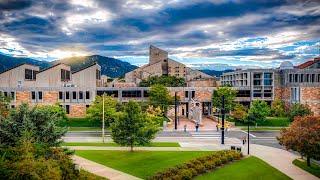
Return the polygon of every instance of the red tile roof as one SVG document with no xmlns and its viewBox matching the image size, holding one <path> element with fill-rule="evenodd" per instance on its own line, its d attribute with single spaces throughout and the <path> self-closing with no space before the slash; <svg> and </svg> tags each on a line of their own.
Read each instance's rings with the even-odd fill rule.
<svg viewBox="0 0 320 180">
<path fill-rule="evenodd" d="M 316 57 L 318 58 L 314 58 L 314 60 L 310 60 L 297 66 L 296 67 L 300 69 L 304 69 L 314 64 L 315 63 L 320 61 L 320 57 Z"/>
</svg>

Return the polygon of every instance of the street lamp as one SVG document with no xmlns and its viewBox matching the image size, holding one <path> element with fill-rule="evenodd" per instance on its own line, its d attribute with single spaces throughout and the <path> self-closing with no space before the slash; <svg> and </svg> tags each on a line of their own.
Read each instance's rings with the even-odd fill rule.
<svg viewBox="0 0 320 180">
<path fill-rule="evenodd" d="M 104 132 L 105 126 L 105 101 L 104 103 L 105 99 L 105 94 L 104 92 L 102 98 L 103 106 L 102 104 L 103 109 L 102 112 L 103 110 L 102 119 L 102 140 L 104 144 L 105 141 L 105 130 Z"/>
<path fill-rule="evenodd" d="M 221 113 L 222 117 L 221 122 L 222 120 L 221 134 L 222 132 L 221 140 L 221 144 L 224 144 L 224 130 L 225 116 L 225 98 L 223 94 L 222 99 L 222 104 Z"/>
<path fill-rule="evenodd" d="M 177 130 L 177 92 L 175 92 L 175 130 Z"/>
<path fill-rule="evenodd" d="M 249 140 L 250 136 L 249 135 L 250 131 L 249 130 L 250 125 L 249 127 L 249 120 L 250 122 L 249 118 L 247 124 L 247 129 L 248 133 L 247 136 L 248 141 L 247 144 L 247 154 L 249 155 L 250 154 L 249 147 L 249 142 L 250 144 Z"/>
</svg>

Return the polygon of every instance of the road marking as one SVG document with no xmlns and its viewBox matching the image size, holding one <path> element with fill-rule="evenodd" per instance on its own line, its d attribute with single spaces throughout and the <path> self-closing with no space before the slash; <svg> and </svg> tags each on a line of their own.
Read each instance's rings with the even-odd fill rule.
<svg viewBox="0 0 320 180">
<path fill-rule="evenodd" d="M 241 130 L 241 132 L 246 133 L 244 134 L 248 134 L 246 131 Z M 249 133 L 250 136 L 255 137 L 256 137 L 256 136 L 250 133 Z"/>
</svg>

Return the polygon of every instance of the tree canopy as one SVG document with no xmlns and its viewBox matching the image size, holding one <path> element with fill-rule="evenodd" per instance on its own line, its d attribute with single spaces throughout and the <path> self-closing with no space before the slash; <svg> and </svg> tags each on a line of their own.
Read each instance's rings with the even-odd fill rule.
<svg viewBox="0 0 320 180">
<path fill-rule="evenodd" d="M 109 127 L 112 122 L 114 122 L 117 111 L 118 105 L 118 101 L 112 97 L 107 95 L 104 95 L 104 107 L 105 113 L 104 111 L 105 119 L 105 126 L 108 127 Z M 87 110 L 87 117 L 92 120 L 95 120 L 102 121 L 103 113 L 103 96 L 96 96 L 96 97 L 93 103 Z"/>
<path fill-rule="evenodd" d="M 152 118 L 148 118 L 146 114 L 142 112 L 141 108 L 138 103 L 133 101 L 129 101 L 125 106 L 123 112 L 119 114 L 117 119 L 111 126 L 111 136 L 114 142 L 123 146 L 130 146 L 132 152 L 134 146 L 138 145 L 142 145 L 149 144 L 151 140 L 155 138 L 155 135 L 158 130 L 159 124 Z"/>
<path fill-rule="evenodd" d="M 10 102 L 10 98 L 5 96 L 4 95 L 1 91 L 0 93 L 0 122 L 2 117 L 3 118 L 4 118 L 8 116 L 9 112 L 9 111 L 8 107 Z"/>
<path fill-rule="evenodd" d="M 233 111 L 232 110 L 231 116 L 235 119 L 239 121 L 245 121 L 245 119 L 246 119 L 248 115 L 246 107 L 245 107 L 241 104 L 236 104 Z"/>
<path fill-rule="evenodd" d="M 320 117 L 308 116 L 304 116 L 306 117 L 296 117 L 294 121 L 291 124 L 289 128 L 283 129 L 282 129 L 280 133 L 280 137 L 278 137 L 280 144 L 285 146 L 287 150 L 293 150 L 298 152 L 302 155 L 307 157 L 307 163 L 309 167 L 310 165 L 310 158 L 314 158 L 320 161 Z"/>
<path fill-rule="evenodd" d="M 250 121 L 264 121 L 267 116 L 270 115 L 270 108 L 268 104 L 264 101 L 260 100 L 254 100 L 252 103 L 248 112 L 248 117 Z"/>
<path fill-rule="evenodd" d="M 168 109 L 169 105 L 173 104 L 173 98 L 174 97 L 170 96 L 169 91 L 164 85 L 157 84 L 152 86 L 151 87 L 149 91 L 149 105 L 151 105 L 154 107 L 160 107 L 163 113 L 166 113 Z"/>
<path fill-rule="evenodd" d="M 139 86 L 144 87 L 150 87 L 154 85 L 159 84 L 163 85 L 167 87 L 181 87 L 185 86 L 185 79 L 181 77 L 171 76 L 167 76 L 161 75 L 163 76 L 153 76 L 149 77 L 146 79 L 141 81 L 139 85 Z"/>
<path fill-rule="evenodd" d="M 285 104 L 282 100 L 278 99 L 276 99 L 272 102 L 271 107 L 271 113 L 272 115 L 277 117 L 281 117 L 285 116 Z"/>
<path fill-rule="evenodd" d="M 14 145 L 18 142 L 20 137 L 26 132 L 31 133 L 32 139 L 37 143 L 45 143 L 49 146 L 55 146 L 59 145 L 61 137 L 66 133 L 67 129 L 64 127 L 57 126 L 61 123 L 66 120 L 65 112 L 62 108 L 57 105 L 40 106 L 30 107 L 26 104 L 22 104 L 16 109 L 11 111 L 8 117 L 2 120 L 0 127 L 0 140 L 2 144 L 10 145 Z"/>
<path fill-rule="evenodd" d="M 299 116 L 303 117 L 304 116 L 311 115 L 312 113 L 312 112 L 308 106 L 307 105 L 299 104 L 301 103 L 297 103 L 293 104 L 290 108 L 290 111 L 289 118 L 292 122 L 293 121 L 295 117 Z"/>
<path fill-rule="evenodd" d="M 228 112 L 232 110 L 236 104 L 234 101 L 236 97 L 237 93 L 237 91 L 232 89 L 231 87 L 219 87 L 217 90 L 213 91 L 213 95 L 212 102 L 214 107 L 221 109 L 222 107 L 222 97 L 224 94 L 225 98 L 225 111 Z"/>
</svg>

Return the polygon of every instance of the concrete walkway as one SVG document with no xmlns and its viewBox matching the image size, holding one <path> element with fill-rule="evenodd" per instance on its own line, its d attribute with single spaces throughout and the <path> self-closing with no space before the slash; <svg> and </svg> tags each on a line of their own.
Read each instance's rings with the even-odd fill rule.
<svg viewBox="0 0 320 180">
<path fill-rule="evenodd" d="M 87 171 L 97 175 L 103 177 L 107 178 L 111 180 L 140 180 L 140 178 L 133 176 L 117 170 L 110 168 L 100 164 L 94 162 L 81 157 L 77 156 L 74 155 L 73 158 L 74 162 Z"/>
<path fill-rule="evenodd" d="M 271 147 L 253 144 L 250 144 L 250 151 L 251 155 L 253 155 L 263 160 L 269 164 L 285 174 L 291 178 L 295 180 L 320 180 L 317 177 L 301 169 L 293 164 L 292 163 L 293 160 L 299 158 L 299 156 L 285 150 L 280 149 Z"/>
</svg>

